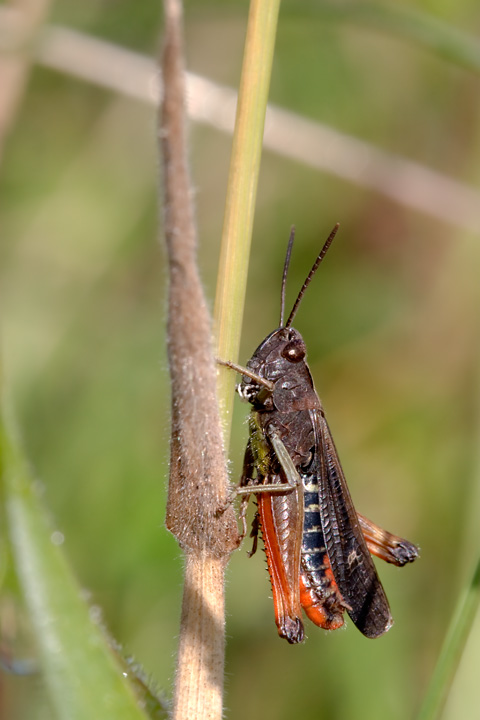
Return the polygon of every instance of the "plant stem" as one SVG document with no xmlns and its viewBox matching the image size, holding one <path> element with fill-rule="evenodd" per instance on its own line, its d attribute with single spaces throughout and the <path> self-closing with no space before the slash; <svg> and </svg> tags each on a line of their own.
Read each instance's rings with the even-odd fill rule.
<svg viewBox="0 0 480 720">
<path fill-rule="evenodd" d="M 247 280 L 250 248 L 266 111 L 270 81 L 280 0 L 251 0 L 238 100 L 227 193 L 214 315 L 217 356 L 222 359 L 237 362 Z M 224 368 L 219 368 L 218 393 L 224 428 L 225 446 L 228 447 L 234 387 L 232 373 Z"/>
<path fill-rule="evenodd" d="M 160 122 L 160 133 L 163 164 L 165 236 L 169 274 L 167 336 L 172 398 L 172 422 L 170 470 L 166 525 L 177 539 L 185 554 L 185 573 L 172 720 L 220 720 L 222 714 L 225 632 L 224 607 L 224 572 L 229 555 L 239 542 L 237 523 L 232 506 L 227 503 L 228 478 L 216 390 L 216 368 L 211 345 L 211 321 L 196 263 L 197 235 L 187 157 L 182 8 L 181 0 L 164 0 L 165 18 L 165 35 L 162 62 L 164 88 Z"/>
<path fill-rule="evenodd" d="M 212 557 L 211 553 L 203 553 L 197 554 L 190 552 L 185 554 L 185 581 L 182 605 L 181 630 L 179 641 L 175 696 L 172 716 L 172 720 L 220 720 L 222 716 L 223 695 L 225 606 L 224 601 L 224 575 L 227 559 Z"/>
</svg>

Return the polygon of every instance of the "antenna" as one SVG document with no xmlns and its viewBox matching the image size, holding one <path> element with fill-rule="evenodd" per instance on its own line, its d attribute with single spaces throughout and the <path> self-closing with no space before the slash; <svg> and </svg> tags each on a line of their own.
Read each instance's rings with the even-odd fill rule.
<svg viewBox="0 0 480 720">
<path fill-rule="evenodd" d="M 286 323 L 284 327 L 286 328 L 290 327 L 304 294 L 323 259 L 325 256 L 339 228 L 339 223 L 337 223 L 330 234 L 315 261 L 299 293 Z M 287 249 L 287 258 L 289 253 Z M 289 245 L 290 253 L 291 251 L 290 247 Z"/>
<path fill-rule="evenodd" d="M 286 282 L 291 255 L 294 240 L 295 236 L 295 226 L 292 225 L 284 264 L 282 281 L 281 290 L 281 299 L 280 322 L 279 327 L 283 327 L 284 316 L 285 302 L 285 294 Z"/>
</svg>

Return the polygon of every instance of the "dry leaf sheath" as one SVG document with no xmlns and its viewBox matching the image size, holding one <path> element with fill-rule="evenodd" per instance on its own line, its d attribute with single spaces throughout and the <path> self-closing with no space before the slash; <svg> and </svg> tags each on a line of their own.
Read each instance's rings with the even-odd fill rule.
<svg viewBox="0 0 480 720">
<path fill-rule="evenodd" d="M 165 0 L 165 40 L 163 56 L 163 75 L 164 91 L 160 133 L 163 158 L 165 198 L 165 230 L 169 271 L 168 316 L 168 350 L 172 392 L 172 426 L 170 474 L 166 524 L 185 551 L 185 584 L 182 608 L 173 718 L 221 718 L 224 656 L 224 570 L 229 554 L 239 543 L 235 513 L 231 507 L 219 514 L 218 509 L 227 499 L 228 481 L 216 392 L 216 372 L 211 343 L 211 323 L 196 264 L 196 233 L 186 158 L 186 138 L 184 108 L 184 81 L 181 26 L 181 3 L 177 0 Z"/>
<path fill-rule="evenodd" d="M 163 58 L 164 91 L 161 134 L 164 164 L 165 208 L 165 229 L 169 266 L 168 327 L 168 347 L 172 392 L 172 431 L 170 481 L 167 514 L 167 526 L 178 539 L 183 548 L 196 548 L 209 551 L 216 556 L 227 554 L 237 545 L 238 535 L 233 509 L 218 516 L 217 508 L 225 503 L 228 482 L 216 393 L 216 368 L 212 352 L 211 323 L 196 264 L 196 236 L 185 150 L 184 89 L 180 31 L 172 16 L 179 14 L 179 3 L 167 0 L 166 7 L 173 8 L 167 23 L 167 34 Z"/>
</svg>

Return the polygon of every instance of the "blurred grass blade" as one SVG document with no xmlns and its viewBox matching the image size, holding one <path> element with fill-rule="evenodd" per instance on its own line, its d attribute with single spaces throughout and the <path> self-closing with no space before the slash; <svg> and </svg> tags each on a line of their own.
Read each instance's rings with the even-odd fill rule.
<svg viewBox="0 0 480 720">
<path fill-rule="evenodd" d="M 4 415 L 0 429 L 3 493 L 11 538 L 18 572 L 26 599 L 38 647 L 40 663 L 51 699 L 59 718 L 67 720 L 91 720 L 98 717 L 104 720 L 144 720 L 147 716 L 140 709 L 132 689 L 128 684 L 113 652 L 109 647 L 101 627 L 89 614 L 89 609 L 80 595 L 79 589 L 62 552 L 48 528 L 43 509 L 38 497 L 38 489 L 18 441 Z"/>
<path fill-rule="evenodd" d="M 325 19 L 348 22 L 378 30 L 395 36 L 402 40 L 412 41 L 436 54 L 444 59 L 477 73 L 480 72 L 480 46 L 478 38 L 428 13 L 412 8 L 400 3 L 364 3 L 351 0 L 343 3 L 331 2 L 321 3 L 315 2 L 310 4 L 311 12 Z"/>
<path fill-rule="evenodd" d="M 148 716 L 149 720 L 167 720 L 171 717 L 169 701 L 162 692 L 158 690 L 152 678 L 147 676 L 142 666 L 137 663 L 134 658 L 128 657 L 124 657 L 120 653 L 119 658 L 122 668 L 122 673 L 129 681 L 134 689 L 141 706 L 145 711 Z"/>
<path fill-rule="evenodd" d="M 441 715 L 471 629 L 478 608 L 480 597 L 480 557 L 479 559 L 472 580 L 460 600 L 444 641 L 443 646 L 428 689 L 417 720 L 437 720 Z"/>
</svg>

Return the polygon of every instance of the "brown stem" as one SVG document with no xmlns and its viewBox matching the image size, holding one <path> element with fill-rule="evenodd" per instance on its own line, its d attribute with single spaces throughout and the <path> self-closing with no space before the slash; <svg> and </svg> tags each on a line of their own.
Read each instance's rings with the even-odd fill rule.
<svg viewBox="0 0 480 720">
<path fill-rule="evenodd" d="M 168 351 L 172 392 L 172 428 L 170 472 L 166 525 L 178 540 L 185 553 L 185 579 L 173 715 L 174 719 L 221 718 L 224 656 L 224 569 L 230 553 L 239 543 L 235 514 L 230 506 L 222 514 L 217 511 L 226 504 L 228 481 L 216 394 L 216 368 L 212 352 L 211 323 L 196 264 L 197 240 L 186 155 L 183 54 L 182 49 L 182 9 L 180 0 L 164 0 L 166 26 L 162 66 L 164 86 L 160 133 L 163 158 L 165 202 L 165 232 L 169 269 L 168 316 Z"/>
</svg>

